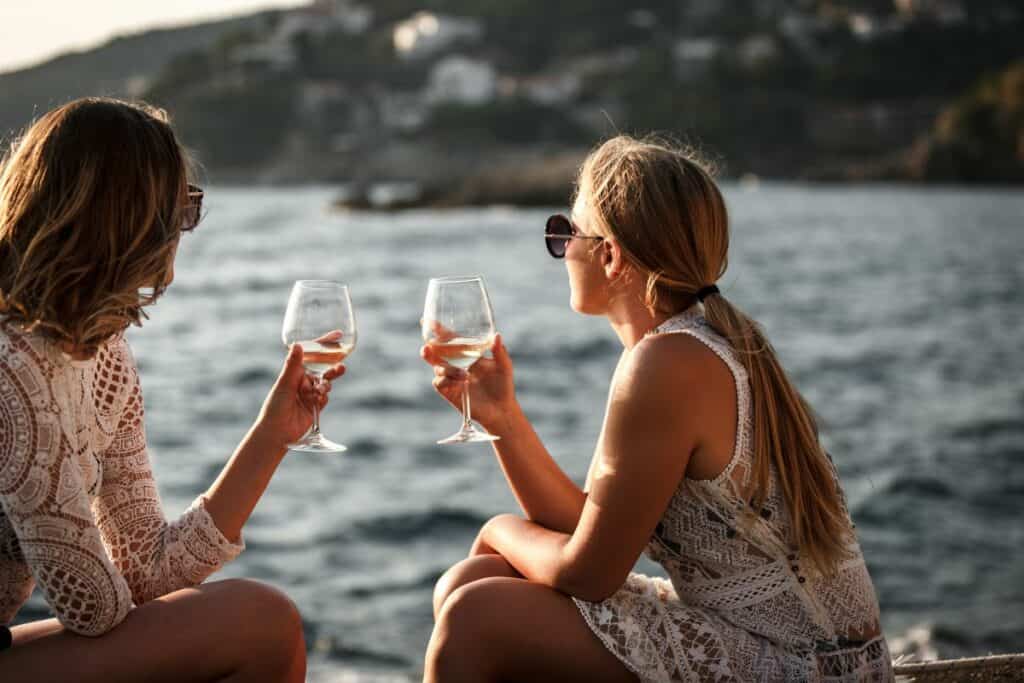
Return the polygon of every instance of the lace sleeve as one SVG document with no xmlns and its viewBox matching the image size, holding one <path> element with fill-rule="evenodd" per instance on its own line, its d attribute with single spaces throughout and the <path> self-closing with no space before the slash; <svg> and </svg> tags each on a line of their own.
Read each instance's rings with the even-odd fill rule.
<svg viewBox="0 0 1024 683">
<path fill-rule="evenodd" d="M 124 366 L 129 395 L 113 440 L 105 454 L 103 484 L 94 508 L 98 525 L 115 563 L 127 581 L 136 605 L 179 589 L 197 585 L 244 549 L 244 543 L 232 543 L 222 535 L 205 508 L 205 499 L 201 495 L 180 518 L 168 524 L 165 518 L 148 456 L 143 420 L 143 399 L 134 360 L 125 342 L 114 354 Z"/>
<path fill-rule="evenodd" d="M 61 420 L 61 378 L 58 371 L 21 339 L 0 352 L 0 504 L 15 533 L 26 563 L 43 595 L 60 622 L 71 631 L 86 636 L 101 635 L 122 621 L 131 608 L 131 595 L 128 586 L 107 555 L 91 512 L 81 469 L 75 461 L 73 444 L 79 439 L 72 420 Z"/>
</svg>

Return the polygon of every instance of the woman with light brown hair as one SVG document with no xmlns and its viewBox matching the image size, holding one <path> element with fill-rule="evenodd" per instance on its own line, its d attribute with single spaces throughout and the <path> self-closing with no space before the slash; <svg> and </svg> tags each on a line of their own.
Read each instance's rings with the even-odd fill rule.
<svg viewBox="0 0 1024 683">
<path fill-rule="evenodd" d="M 701 680 L 842 681 L 889 680 L 893 676 L 875 595 L 833 465 L 820 444 L 814 416 L 782 368 L 762 329 L 727 299 L 716 284 L 726 271 L 729 236 L 726 205 L 710 174 L 692 155 L 671 145 L 621 136 L 604 143 L 587 158 L 580 172 L 572 217 L 552 216 L 544 233 L 550 255 L 565 259 L 574 311 L 606 317 L 624 347 L 611 383 L 605 419 L 584 488 L 579 488 L 554 462 L 516 402 L 510 356 L 499 337 L 492 358 L 472 365 L 469 381 L 474 418 L 499 439 L 492 446 L 525 516 L 501 515 L 483 525 L 467 559 L 455 564 L 437 583 L 434 599 L 436 625 L 426 654 L 425 681 L 692 681 Z M 424 348 L 421 355 L 436 368 L 435 388 L 458 408 L 466 376 Z M 664 568 L 669 580 L 630 573 L 642 551 Z"/>
<path fill-rule="evenodd" d="M 178 241 L 198 224 L 202 191 L 189 183 L 189 161 L 161 110 L 104 99 L 82 99 L 46 113 L 14 144 L 0 166 L 0 680 L 73 681 L 304 681 L 305 651 L 301 617 L 289 599 L 273 588 L 249 580 L 202 581 L 243 550 L 241 530 L 290 444 L 310 428 L 313 406 L 326 404 L 328 387 L 315 390 L 303 370 L 301 350 L 293 347 L 254 424 L 213 484 L 181 518 L 166 522 L 147 454 L 141 389 L 133 357 L 123 333 L 130 324 L 139 324 L 172 280 Z M 40 589 L 56 618 L 8 627 L 34 586 Z M 326 374 L 328 380 L 343 374 L 339 365 Z"/>
</svg>

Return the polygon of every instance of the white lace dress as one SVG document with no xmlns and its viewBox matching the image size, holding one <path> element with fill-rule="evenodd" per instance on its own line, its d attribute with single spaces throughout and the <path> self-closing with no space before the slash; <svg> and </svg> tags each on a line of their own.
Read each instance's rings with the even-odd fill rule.
<svg viewBox="0 0 1024 683">
<path fill-rule="evenodd" d="M 227 540 L 216 527 L 201 496 L 181 518 L 170 524 L 165 519 L 149 462 L 143 423 L 143 403 L 135 363 L 126 341 L 121 336 L 102 346 L 92 360 L 75 362 L 39 336 L 25 333 L 0 318 L 0 625 L 9 624 L 36 585 L 63 626 L 82 635 L 100 635 L 118 624 L 133 606 L 181 588 L 197 585 L 244 548 Z"/>
<path fill-rule="evenodd" d="M 730 345 L 710 328 L 697 307 L 668 320 L 652 333 L 687 333 L 704 343 L 726 363 L 735 379 L 738 401 L 738 432 L 732 460 L 716 480 L 682 480 L 644 553 L 665 568 L 670 580 L 633 573 L 616 593 L 602 602 L 575 601 L 585 620 L 606 647 L 643 681 L 890 681 L 893 677 L 887 645 L 881 634 L 877 599 L 859 547 L 852 545 L 853 556 L 834 577 L 816 575 L 787 541 L 790 522 L 774 469 L 772 490 L 759 516 L 741 515 L 752 478 L 750 389 L 746 373 Z"/>
</svg>

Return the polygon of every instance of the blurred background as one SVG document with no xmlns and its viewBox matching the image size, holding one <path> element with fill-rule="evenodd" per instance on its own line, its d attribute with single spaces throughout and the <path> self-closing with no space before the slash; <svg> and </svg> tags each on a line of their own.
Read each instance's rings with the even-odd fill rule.
<svg viewBox="0 0 1024 683">
<path fill-rule="evenodd" d="M 435 446 L 459 419 L 432 391 L 430 370 L 418 360 L 418 324 L 429 276 L 481 272 L 489 282 L 497 320 L 516 363 L 520 400 L 553 453 L 571 475 L 582 481 L 597 436 L 618 342 L 604 322 L 571 313 L 563 266 L 547 257 L 540 237 L 545 217 L 569 203 L 575 170 L 588 149 L 614 132 L 661 132 L 696 146 L 718 166 L 733 222 L 734 244 L 722 291 L 764 324 L 800 387 L 824 419 L 824 437 L 843 477 L 894 651 L 926 659 L 1024 650 L 1024 301 L 1024 7 L 1015 0 L 686 0 L 625 3 L 596 0 L 401 0 L 258 3 L 241 0 L 163 3 L 100 0 L 0 7 L 0 134 L 7 143 L 35 116 L 76 96 L 103 95 L 142 99 L 163 106 L 200 163 L 207 190 L 205 221 L 180 249 L 175 284 L 131 337 L 142 373 L 151 451 L 168 514 L 176 514 L 209 484 L 251 422 L 282 361 L 280 325 L 293 280 L 330 277 L 351 284 L 361 341 L 322 421 L 326 435 L 351 447 L 342 457 L 288 456 L 247 528 L 248 551 L 221 576 L 252 575 L 285 588 L 304 612 L 313 682 L 415 680 L 431 626 L 430 591 L 441 571 L 464 554 L 481 522 L 516 507 L 486 446 Z M 37 595 L 19 618 L 47 616 Z"/>
</svg>

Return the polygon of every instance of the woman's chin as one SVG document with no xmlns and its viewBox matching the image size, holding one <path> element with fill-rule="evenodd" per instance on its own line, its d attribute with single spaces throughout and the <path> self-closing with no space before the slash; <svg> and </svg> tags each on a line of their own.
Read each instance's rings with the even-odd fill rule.
<svg viewBox="0 0 1024 683">
<path fill-rule="evenodd" d="M 585 315 L 603 315 L 603 310 L 599 310 L 599 308 L 594 306 L 593 302 L 589 302 L 576 296 L 570 296 L 570 306 L 574 312 Z"/>
</svg>

